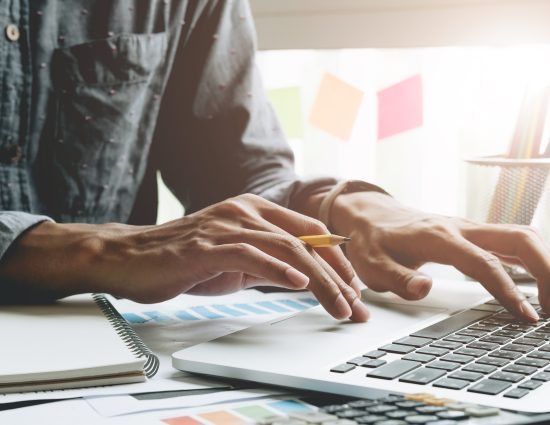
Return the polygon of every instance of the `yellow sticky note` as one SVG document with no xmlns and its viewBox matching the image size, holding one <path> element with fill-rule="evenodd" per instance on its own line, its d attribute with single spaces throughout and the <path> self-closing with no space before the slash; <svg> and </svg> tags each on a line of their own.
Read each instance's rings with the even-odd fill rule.
<svg viewBox="0 0 550 425">
<path fill-rule="evenodd" d="M 283 128 L 285 135 L 289 138 L 303 138 L 303 124 L 302 105 L 300 91 L 300 87 L 284 87 L 286 88 L 273 89 L 268 91 L 268 97 L 274 109 Z"/>
<path fill-rule="evenodd" d="M 338 138 L 346 141 L 350 138 L 364 94 L 361 90 L 353 86 L 333 75 L 326 73 L 323 77 L 317 94 L 309 120 L 312 125 Z"/>
</svg>

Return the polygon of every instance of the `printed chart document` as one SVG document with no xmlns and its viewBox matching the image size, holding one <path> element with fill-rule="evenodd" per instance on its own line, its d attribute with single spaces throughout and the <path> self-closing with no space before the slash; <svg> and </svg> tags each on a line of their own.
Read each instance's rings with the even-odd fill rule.
<svg viewBox="0 0 550 425">
<path fill-rule="evenodd" d="M 167 391 L 175 391 L 227 387 L 219 382 L 196 377 L 174 369 L 171 364 L 171 354 L 176 351 L 199 343 L 208 341 L 251 326 L 297 313 L 318 304 L 309 292 L 292 292 L 264 294 L 256 290 L 247 290 L 232 294 L 221 296 L 193 296 L 184 294 L 166 302 L 154 304 L 141 304 L 126 300 L 117 300 L 110 296 L 106 296 L 119 313 L 124 317 L 144 343 L 159 359 L 159 369 L 155 376 L 145 382 L 125 385 L 114 385 L 88 388 L 30 392 L 9 394 L 0 394 L 0 403 L 8 403 L 29 400 L 62 399 L 91 396 L 102 396 Z"/>
</svg>

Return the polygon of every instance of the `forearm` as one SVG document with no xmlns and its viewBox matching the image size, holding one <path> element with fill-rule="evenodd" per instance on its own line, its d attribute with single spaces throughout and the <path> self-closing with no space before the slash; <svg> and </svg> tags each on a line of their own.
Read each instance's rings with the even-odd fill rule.
<svg viewBox="0 0 550 425">
<path fill-rule="evenodd" d="M 61 224 L 45 221 L 31 228 L 19 236 L 11 245 L 0 262 L 0 301 L 5 302 L 23 302 L 49 300 L 84 292 L 98 292 L 103 290 L 94 279 L 91 272 L 97 265 L 97 260 L 101 245 L 98 230 L 101 226 L 82 224 Z"/>
</svg>

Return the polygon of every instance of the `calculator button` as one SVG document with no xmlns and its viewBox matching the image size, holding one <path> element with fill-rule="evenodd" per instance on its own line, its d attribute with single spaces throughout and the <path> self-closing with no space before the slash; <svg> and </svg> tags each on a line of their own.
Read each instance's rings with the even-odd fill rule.
<svg viewBox="0 0 550 425">
<path fill-rule="evenodd" d="M 465 411 L 469 416 L 474 417 L 486 417 L 495 416 L 500 414 L 500 409 L 492 407 L 478 406 L 471 406 L 473 407 L 466 408 Z"/>
<path fill-rule="evenodd" d="M 411 424 L 426 424 L 430 422 L 436 421 L 439 419 L 437 416 L 431 415 L 410 415 L 412 416 L 407 416 L 405 419 L 406 423 Z"/>
<path fill-rule="evenodd" d="M 373 400 L 354 400 L 356 401 L 348 402 L 347 405 L 348 406 L 354 409 L 360 409 L 373 406 L 378 404 L 378 402 Z"/>
<path fill-rule="evenodd" d="M 357 417 L 353 419 L 355 421 L 360 424 L 373 424 L 382 420 L 385 420 L 386 418 L 385 416 L 375 415 L 364 415 L 366 416 Z"/>
<path fill-rule="evenodd" d="M 365 413 L 363 410 L 353 409 L 348 409 L 336 412 L 335 413 L 337 417 L 347 419 L 354 418 L 356 417 L 365 415 Z"/>
<path fill-rule="evenodd" d="M 448 410 L 446 411 L 437 413 L 436 415 L 441 419 L 454 420 L 458 420 L 458 421 L 467 419 L 470 416 L 464 411 L 452 410 Z"/>
</svg>

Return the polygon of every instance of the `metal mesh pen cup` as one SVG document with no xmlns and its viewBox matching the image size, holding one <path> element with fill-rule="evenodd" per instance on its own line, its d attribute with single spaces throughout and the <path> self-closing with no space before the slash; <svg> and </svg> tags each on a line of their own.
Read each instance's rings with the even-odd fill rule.
<svg viewBox="0 0 550 425">
<path fill-rule="evenodd" d="M 532 226 L 538 230 L 546 244 L 550 246 L 550 158 L 522 159 L 511 159 L 495 156 L 468 159 L 466 203 L 466 217 L 478 221 L 492 223 L 512 223 Z"/>
</svg>

